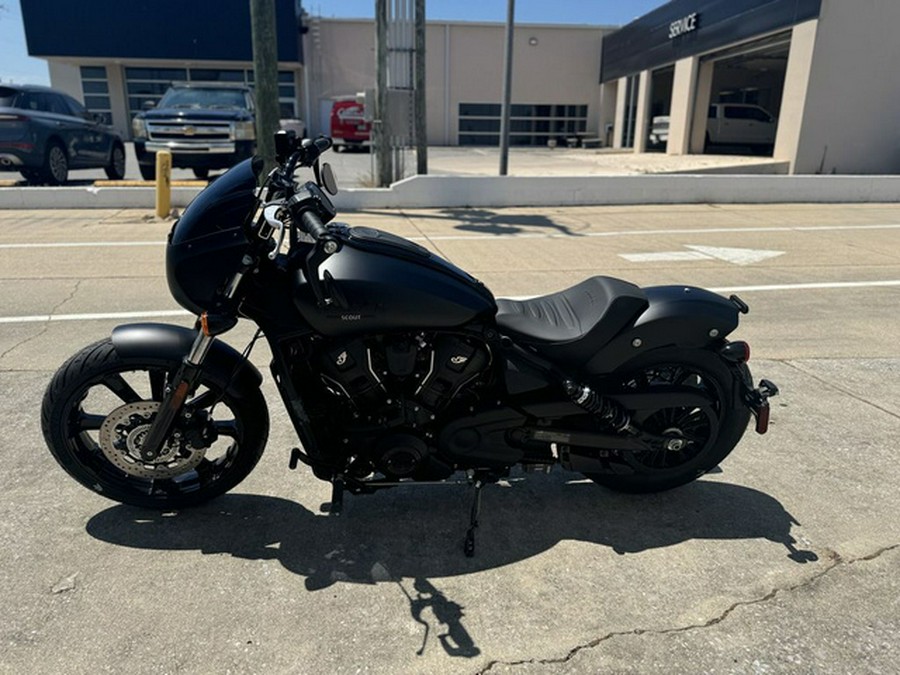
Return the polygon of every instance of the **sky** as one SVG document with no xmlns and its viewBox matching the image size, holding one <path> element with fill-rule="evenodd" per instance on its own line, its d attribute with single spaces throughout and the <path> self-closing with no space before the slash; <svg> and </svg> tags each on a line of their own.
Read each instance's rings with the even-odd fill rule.
<svg viewBox="0 0 900 675">
<path fill-rule="evenodd" d="M 608 25 L 623 25 L 657 7 L 667 0 L 517 0 L 515 4 L 515 23 L 550 23 Z M 28 57 L 19 0 L 0 0 L 0 82 L 50 84 L 46 61 Z M 507 0 L 426 0 L 426 18 L 433 19 L 504 22 L 506 18 Z M 337 17 L 347 18 L 373 17 L 375 0 L 303 0 L 304 11 L 328 18 Z M 90 0 L 81 0 L 85 11 L 90 11 Z M 156 0 L 164 3 L 176 0 Z"/>
</svg>

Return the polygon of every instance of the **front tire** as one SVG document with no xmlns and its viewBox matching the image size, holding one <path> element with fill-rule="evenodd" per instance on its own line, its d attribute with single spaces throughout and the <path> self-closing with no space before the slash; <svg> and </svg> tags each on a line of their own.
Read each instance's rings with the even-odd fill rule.
<svg viewBox="0 0 900 675">
<path fill-rule="evenodd" d="M 230 380 L 231 372 L 203 372 L 200 384 L 191 396 L 156 462 L 144 462 L 139 455 L 140 444 L 152 422 L 166 386 L 179 366 L 179 361 L 148 357 L 121 357 L 109 338 L 91 345 L 69 359 L 55 374 L 43 398 L 42 427 L 46 443 L 57 462 L 78 482 L 104 496 L 120 502 L 146 508 L 169 509 L 198 505 L 231 489 L 243 480 L 258 462 L 266 442 L 269 424 L 266 404 L 259 389 L 236 391 Z"/>
<path fill-rule="evenodd" d="M 126 161 L 124 147 L 116 143 L 112 149 L 109 163 L 104 169 L 105 173 L 110 180 L 121 180 L 124 178 L 126 169 Z"/>
<path fill-rule="evenodd" d="M 630 473 L 584 474 L 599 484 L 616 491 L 634 493 L 651 493 L 671 489 L 688 483 L 714 468 L 733 450 L 747 428 L 751 412 L 742 402 L 733 400 L 739 379 L 749 378 L 749 374 L 727 366 L 717 354 L 700 350 L 688 351 L 673 348 L 658 351 L 631 362 L 614 375 L 612 385 L 616 390 L 632 393 L 661 393 L 674 388 L 695 390 L 708 398 L 709 404 L 701 407 L 694 406 L 674 407 L 640 411 L 633 416 L 632 422 L 644 431 L 671 439 L 669 446 L 640 452 L 621 452 L 620 457 Z"/>
</svg>

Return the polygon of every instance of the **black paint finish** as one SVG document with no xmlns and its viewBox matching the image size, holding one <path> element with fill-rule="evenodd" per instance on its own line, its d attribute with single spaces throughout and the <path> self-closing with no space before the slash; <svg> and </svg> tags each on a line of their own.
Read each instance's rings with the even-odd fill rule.
<svg viewBox="0 0 900 675">
<path fill-rule="evenodd" d="M 65 0 L 20 0 L 29 54 L 42 57 L 84 57 L 138 59 L 169 59 L 243 61 L 252 61 L 249 1 L 245 0 L 193 0 L 189 4 L 167 1 L 136 0 L 125 2 L 118 0 L 92 0 L 88 3 Z M 294 0 L 274 0 L 276 8 L 278 59 L 283 62 L 301 62 L 299 3 Z"/>
</svg>

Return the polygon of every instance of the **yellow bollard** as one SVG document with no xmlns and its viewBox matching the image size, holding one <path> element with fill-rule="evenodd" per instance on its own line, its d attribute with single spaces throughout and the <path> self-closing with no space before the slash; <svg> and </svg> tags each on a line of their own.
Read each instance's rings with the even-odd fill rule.
<svg viewBox="0 0 900 675">
<path fill-rule="evenodd" d="M 156 153 L 156 215 L 160 218 L 165 218 L 171 213 L 171 180 L 172 158 L 171 152 L 167 151 L 160 151 Z"/>
</svg>

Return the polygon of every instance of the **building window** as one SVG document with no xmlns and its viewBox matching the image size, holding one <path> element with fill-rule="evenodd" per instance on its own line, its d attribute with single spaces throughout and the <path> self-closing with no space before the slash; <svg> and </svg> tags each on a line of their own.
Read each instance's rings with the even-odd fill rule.
<svg viewBox="0 0 900 675">
<path fill-rule="evenodd" d="M 577 138 L 586 134 L 588 106 L 584 104 L 512 104 L 510 111 L 510 145 L 527 146 L 545 146 L 551 139 L 564 144 L 568 138 Z M 499 145 L 500 139 L 501 105 L 493 103 L 459 103 L 459 145 L 481 145 L 486 146 Z"/>
<path fill-rule="evenodd" d="M 100 117 L 104 124 L 111 125 L 112 121 L 111 107 L 106 69 L 102 66 L 82 66 L 80 70 L 82 86 L 82 97 L 86 108 L 92 113 Z"/>
</svg>

